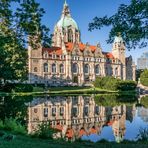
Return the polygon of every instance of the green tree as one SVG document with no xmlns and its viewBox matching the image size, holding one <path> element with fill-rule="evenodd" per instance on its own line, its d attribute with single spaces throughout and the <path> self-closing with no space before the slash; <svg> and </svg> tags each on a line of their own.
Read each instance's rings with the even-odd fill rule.
<svg viewBox="0 0 148 148">
<path fill-rule="evenodd" d="M 117 12 L 113 15 L 109 17 L 107 16 L 105 16 L 101 18 L 95 17 L 91 23 L 89 25 L 89 30 L 91 31 L 95 29 L 100 29 L 105 26 L 110 26 L 112 27 L 110 31 L 109 38 L 107 41 L 108 43 L 112 43 L 115 35 L 116 36 L 120 31 L 123 38 L 126 43 L 126 45 L 129 50 L 132 48 L 141 47 L 139 48 L 145 47 L 147 46 L 148 32 L 148 1 L 146 0 L 131 0 L 131 2 L 129 5 L 121 4 L 119 7 Z"/>
<path fill-rule="evenodd" d="M 15 15 L 15 19 L 17 23 L 16 24 L 17 28 L 17 32 L 19 32 L 20 36 L 22 36 L 25 41 L 26 44 L 26 42 L 28 43 L 32 45 L 30 46 L 35 46 L 37 42 L 38 43 L 43 45 L 42 46 L 46 47 L 50 47 L 51 43 L 51 38 L 49 34 L 49 30 L 46 26 L 42 24 L 42 18 L 45 12 L 43 8 L 40 8 L 40 4 L 38 3 L 34 0 L 25 0 L 20 3 L 20 7 L 18 8 L 17 9 Z M 29 42 L 28 42 L 28 38 L 25 37 L 34 38 L 36 39 L 35 45 L 32 41 L 33 40 L 29 40 Z"/>
<path fill-rule="evenodd" d="M 140 76 L 140 81 L 143 85 L 148 86 L 148 70 L 147 69 L 143 71 Z"/>
<path fill-rule="evenodd" d="M 44 9 L 40 8 L 40 5 L 33 0 L 1 0 L 0 3 L 0 81 L 3 81 L 4 83 L 8 80 L 17 80 L 21 81 L 27 78 L 27 52 L 26 48 L 28 44 L 29 44 L 34 47 L 38 43 L 42 44 L 45 47 L 50 46 L 51 42 L 51 39 L 49 35 L 49 30 L 46 26 L 41 24 L 41 17 L 42 19 L 44 12 L 45 14 Z M 11 10 L 11 2 L 18 3 L 18 8 L 15 10 Z M 31 42 L 33 41 L 27 39 L 32 37 L 36 37 L 37 38 L 36 42 Z"/>
<path fill-rule="evenodd" d="M 10 3 L 13 1 L 11 0 L 2 0 L 0 3 L 0 20 L 1 18 L 0 25 L 0 65 L 0 80 L 4 80 L 4 82 L 7 80 L 19 80 L 22 78 L 24 78 L 24 74 L 26 73 L 26 64 L 27 54 L 24 48 L 23 48 L 21 40 L 18 39 L 16 32 L 15 32 L 12 23 L 13 25 L 13 15 L 11 10 L 10 9 Z"/>
</svg>

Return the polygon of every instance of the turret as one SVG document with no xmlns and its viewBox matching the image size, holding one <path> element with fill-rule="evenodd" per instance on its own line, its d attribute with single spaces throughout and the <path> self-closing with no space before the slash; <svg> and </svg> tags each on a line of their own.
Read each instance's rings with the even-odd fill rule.
<svg viewBox="0 0 148 148">
<path fill-rule="evenodd" d="M 55 26 L 54 30 L 53 41 L 53 46 L 63 47 L 62 42 L 69 42 L 76 43 L 80 42 L 80 34 L 78 26 L 74 19 L 71 17 L 70 10 L 68 5 L 66 1 L 65 2 L 63 8 L 62 14 L 60 19 Z"/>
</svg>

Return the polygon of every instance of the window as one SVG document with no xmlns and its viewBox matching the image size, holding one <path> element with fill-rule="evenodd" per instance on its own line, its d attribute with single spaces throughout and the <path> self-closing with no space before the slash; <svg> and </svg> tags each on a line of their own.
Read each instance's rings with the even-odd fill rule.
<svg viewBox="0 0 148 148">
<path fill-rule="evenodd" d="M 44 63 L 44 72 L 48 72 L 48 64 L 46 63 Z"/>
<path fill-rule="evenodd" d="M 48 117 L 48 108 L 44 108 L 44 117 Z"/>
<path fill-rule="evenodd" d="M 48 53 L 46 51 L 44 54 L 44 58 L 48 58 Z"/>
<path fill-rule="evenodd" d="M 56 73 L 56 64 L 54 64 L 56 63 L 52 64 L 52 73 Z"/>
<path fill-rule="evenodd" d="M 72 29 L 69 29 L 68 32 L 68 42 L 73 42 L 73 33 Z"/>
<path fill-rule="evenodd" d="M 89 65 L 87 64 L 85 64 L 84 69 L 84 73 L 89 74 Z"/>
<path fill-rule="evenodd" d="M 38 71 L 37 67 L 34 67 L 34 72 L 38 72 Z"/>
<path fill-rule="evenodd" d="M 38 111 L 38 109 L 36 108 L 34 108 L 34 113 L 37 113 Z"/>
<path fill-rule="evenodd" d="M 64 107 L 60 107 L 60 115 L 63 115 L 64 113 Z"/>
<path fill-rule="evenodd" d="M 95 68 L 95 73 L 98 74 L 100 73 L 100 69 L 99 65 L 96 65 Z"/>
<path fill-rule="evenodd" d="M 56 114 L 56 108 L 52 108 L 52 116 L 55 116 Z"/>
<path fill-rule="evenodd" d="M 64 65 L 62 64 L 60 64 L 60 73 L 64 73 Z"/>
<path fill-rule="evenodd" d="M 78 73 L 79 68 L 78 70 L 78 64 L 76 63 L 74 63 L 72 69 L 73 73 Z"/>
<path fill-rule="evenodd" d="M 115 71 L 115 76 L 118 76 L 118 68 L 116 66 Z"/>
<path fill-rule="evenodd" d="M 56 59 L 56 55 L 54 53 L 53 55 L 53 59 Z"/>
</svg>

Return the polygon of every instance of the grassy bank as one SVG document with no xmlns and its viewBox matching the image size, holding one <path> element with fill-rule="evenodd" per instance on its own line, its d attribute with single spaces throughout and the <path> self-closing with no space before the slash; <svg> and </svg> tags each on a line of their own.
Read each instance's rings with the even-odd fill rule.
<svg viewBox="0 0 148 148">
<path fill-rule="evenodd" d="M 43 140 L 43 139 L 28 137 L 30 136 L 15 135 L 14 139 L 12 140 L 5 139 L 5 140 L 0 137 L 0 148 L 56 148 L 66 148 L 70 147 L 75 148 L 84 148 L 89 147 L 87 148 L 93 147 L 110 148 L 126 148 L 124 147 L 131 148 L 136 148 L 134 147 L 142 148 L 146 148 L 148 146 L 148 142 L 135 142 L 125 141 L 119 144 L 114 142 L 107 142 L 105 141 L 94 143 L 87 141 L 82 141 L 70 142 L 66 142 L 63 140 L 51 140 L 53 139 Z"/>
<path fill-rule="evenodd" d="M 48 94 L 53 95 L 62 94 L 64 95 L 85 94 L 83 95 L 88 94 L 100 94 L 113 93 L 117 93 L 125 95 L 125 94 L 129 95 L 127 94 L 134 94 L 137 92 L 133 91 L 117 91 L 102 89 L 98 88 L 84 87 L 54 87 L 43 89 L 45 88 L 39 87 L 34 87 L 33 90 L 33 92 L 12 92 L 10 93 L 0 92 L 0 95 L 5 95 L 3 96 L 12 95 L 39 95 Z"/>
</svg>

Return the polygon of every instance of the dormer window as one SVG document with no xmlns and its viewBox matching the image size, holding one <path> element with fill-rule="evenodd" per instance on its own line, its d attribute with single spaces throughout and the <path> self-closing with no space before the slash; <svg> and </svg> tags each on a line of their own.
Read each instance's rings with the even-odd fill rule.
<svg viewBox="0 0 148 148">
<path fill-rule="evenodd" d="M 44 58 L 48 58 L 48 52 L 45 52 L 44 54 Z"/>
</svg>

